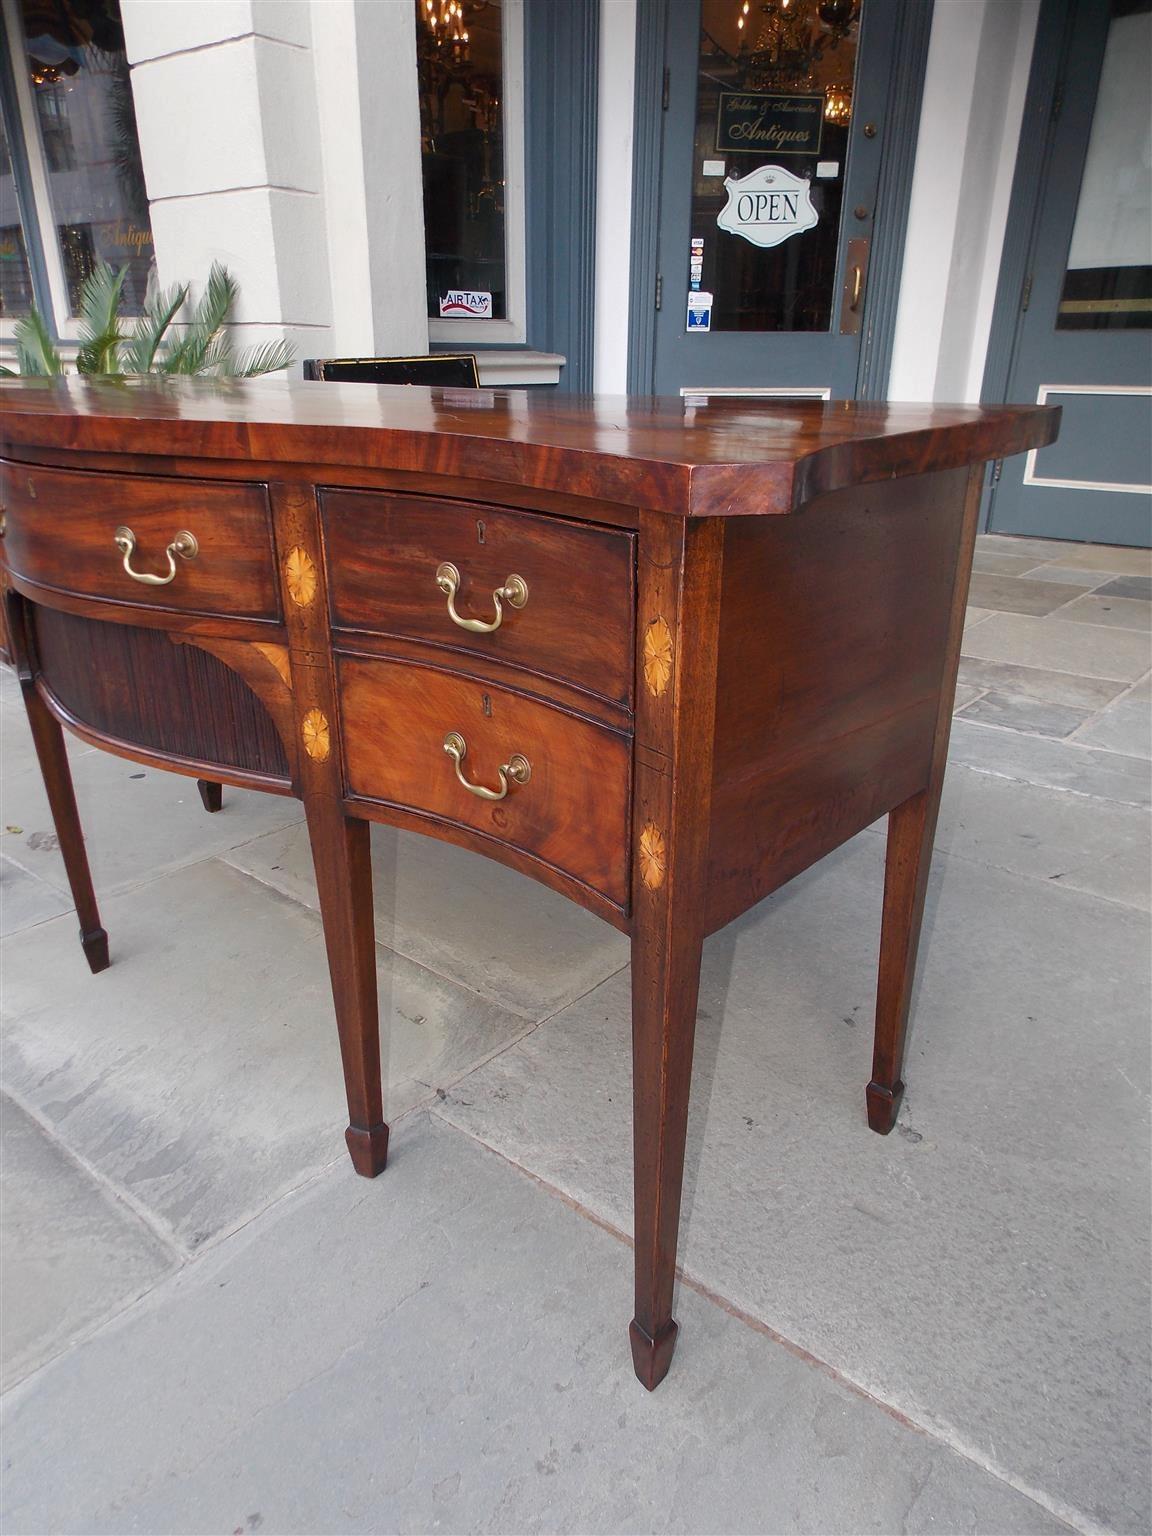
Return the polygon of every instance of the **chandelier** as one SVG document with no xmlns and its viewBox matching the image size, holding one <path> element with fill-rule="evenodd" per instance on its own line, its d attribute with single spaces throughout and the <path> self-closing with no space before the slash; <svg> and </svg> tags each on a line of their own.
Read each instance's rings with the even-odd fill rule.
<svg viewBox="0 0 1152 1536">
<path fill-rule="evenodd" d="M 464 0 L 424 0 L 422 16 L 426 28 L 422 39 L 427 47 L 448 52 L 457 62 L 466 62 L 468 58 L 469 33 L 466 21 Z"/>
<path fill-rule="evenodd" d="M 740 40 L 736 56 L 732 58 L 743 89 L 819 89 L 815 79 L 816 69 L 828 52 L 833 51 L 857 29 L 859 10 L 859 0 L 738 0 L 736 25 Z M 850 81 L 825 86 L 825 120 L 843 125 L 850 118 L 852 90 Z"/>
</svg>

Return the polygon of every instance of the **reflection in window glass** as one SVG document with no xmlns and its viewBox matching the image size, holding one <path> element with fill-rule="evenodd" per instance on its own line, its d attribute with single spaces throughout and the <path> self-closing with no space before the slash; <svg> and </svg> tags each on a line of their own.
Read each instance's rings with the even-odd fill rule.
<svg viewBox="0 0 1152 1536">
<path fill-rule="evenodd" d="M 133 314 L 142 310 L 153 259 L 153 244 L 118 0 L 59 0 L 48 6 L 41 0 L 19 0 L 25 52 L 48 179 L 52 218 L 64 267 L 71 312 L 77 313 L 81 284 L 97 259 L 129 268 L 124 287 L 124 309 Z"/>
<path fill-rule="evenodd" d="M 1136 329 L 1152 327 L 1152 140 L 1148 116 L 1148 82 L 1152 77 L 1152 7 L 1147 0 L 1113 0 L 1111 20 L 1057 324 L 1058 329 Z"/>
<path fill-rule="evenodd" d="M 692 178 L 691 248 L 688 253 L 690 288 L 713 294 L 711 331 L 825 331 L 831 324 L 861 8 L 857 0 L 702 0 Z M 766 247 L 717 224 L 730 200 L 725 181 L 745 181 L 750 190 L 729 207 L 741 219 L 746 208 L 763 210 L 765 219 L 797 211 L 809 201 L 815 222 Z M 785 170 L 788 180 L 773 175 L 768 166 Z M 747 179 L 765 167 L 763 177 Z"/>
<path fill-rule="evenodd" d="M 501 0 L 416 0 L 418 68 L 421 120 L 428 315 L 439 318 L 507 318 L 502 37 Z"/>
<path fill-rule="evenodd" d="M 16 317 L 27 314 L 33 302 L 30 272 L 23 231 L 19 221 L 19 213 L 9 147 L 4 125 L 0 118 L 0 317 Z"/>
</svg>

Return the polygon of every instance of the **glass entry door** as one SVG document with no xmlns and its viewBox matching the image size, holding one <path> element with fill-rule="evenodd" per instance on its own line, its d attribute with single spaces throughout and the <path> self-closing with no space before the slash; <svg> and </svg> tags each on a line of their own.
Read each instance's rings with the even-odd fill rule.
<svg viewBox="0 0 1152 1536">
<path fill-rule="evenodd" d="M 883 114 L 895 41 L 893 0 L 675 0 L 669 8 L 662 149 L 654 387 L 657 393 L 708 391 L 801 393 L 838 398 L 854 395 L 861 336 L 867 317 L 868 270 L 884 131 Z"/>
<path fill-rule="evenodd" d="M 1059 405 L 1064 410 L 1060 436 L 1053 446 L 1005 462 L 992 493 L 990 526 L 999 532 L 1118 544 L 1147 545 L 1152 542 L 1152 162 L 1149 133 L 1149 81 L 1152 77 L 1152 0 L 1048 0 L 1041 12 L 1037 54 L 1053 32 L 1063 32 L 1064 62 L 1056 103 L 1048 107 L 1051 141 L 1040 184 L 1028 275 L 1017 299 L 1016 337 L 1005 398 Z M 1035 187 L 1014 190 L 1013 216 L 1018 216 L 1021 192 L 1034 196 Z"/>
</svg>

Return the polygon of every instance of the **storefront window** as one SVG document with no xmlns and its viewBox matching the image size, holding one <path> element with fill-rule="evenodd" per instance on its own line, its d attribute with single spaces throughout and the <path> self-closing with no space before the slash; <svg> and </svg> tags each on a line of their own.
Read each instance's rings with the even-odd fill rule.
<svg viewBox="0 0 1152 1536">
<path fill-rule="evenodd" d="M 1081 187 L 1071 247 L 1056 329 L 1144 329 L 1152 327 L 1152 165 L 1150 159 L 1146 85 L 1152 73 L 1152 8 L 1143 0 L 1112 0 L 1112 16 Z"/>
<path fill-rule="evenodd" d="M 14 318 L 27 314 L 33 302 L 30 271 L 22 227 L 19 222 L 17 198 L 10 150 L 4 126 L 0 120 L 0 318 Z"/>
<path fill-rule="evenodd" d="M 153 260 L 153 244 L 118 0 L 8 0 L 3 13 L 16 87 L 13 106 L 35 196 L 36 229 L 23 228 L 24 243 L 39 241 L 53 301 L 39 307 L 53 311 L 58 324 L 77 314 L 83 280 L 98 260 L 127 269 L 122 304 L 128 314 L 142 311 Z M 5 235 L 13 222 L 5 215 Z"/>
<path fill-rule="evenodd" d="M 517 206 L 522 177 L 522 148 L 519 144 L 518 90 L 515 52 L 522 9 L 511 0 L 415 0 L 421 123 L 428 312 L 434 336 L 480 335 L 491 322 L 516 322 L 521 307 L 516 289 L 522 288 L 516 252 L 522 248 L 522 217 Z"/>
</svg>

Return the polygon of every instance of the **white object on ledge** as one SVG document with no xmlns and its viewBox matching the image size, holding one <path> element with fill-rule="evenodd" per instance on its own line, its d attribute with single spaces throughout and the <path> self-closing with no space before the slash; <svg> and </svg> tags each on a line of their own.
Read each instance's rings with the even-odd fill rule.
<svg viewBox="0 0 1152 1536">
<path fill-rule="evenodd" d="M 511 348 L 507 349 L 476 350 L 475 354 L 481 386 L 490 387 L 511 387 L 530 384 L 557 384 L 566 359 L 563 355 Z M 465 345 L 461 350 L 469 350 Z"/>
</svg>

